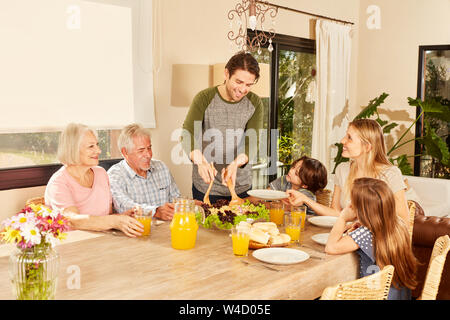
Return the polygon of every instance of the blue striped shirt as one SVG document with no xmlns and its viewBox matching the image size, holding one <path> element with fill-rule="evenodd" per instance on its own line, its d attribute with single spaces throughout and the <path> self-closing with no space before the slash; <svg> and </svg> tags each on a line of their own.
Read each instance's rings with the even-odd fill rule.
<svg viewBox="0 0 450 320">
<path fill-rule="evenodd" d="M 173 199 L 180 196 L 180 192 L 167 166 L 161 161 L 152 159 L 146 178 L 139 175 L 131 168 L 124 159 L 111 167 L 108 171 L 115 212 L 123 212 L 132 208 L 138 205 L 146 212 L 151 211 L 153 216 L 157 208 L 168 202 L 172 202 Z"/>
</svg>

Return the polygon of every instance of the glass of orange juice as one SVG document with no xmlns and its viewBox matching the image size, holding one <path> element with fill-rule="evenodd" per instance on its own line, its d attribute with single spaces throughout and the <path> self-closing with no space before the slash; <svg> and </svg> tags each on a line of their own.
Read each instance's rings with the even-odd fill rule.
<svg viewBox="0 0 450 320">
<path fill-rule="evenodd" d="M 233 227 L 231 230 L 232 242 L 233 251 L 234 255 L 239 256 L 247 256 L 248 254 L 249 241 L 250 239 L 249 229 L 246 229 Z"/>
<path fill-rule="evenodd" d="M 275 200 L 268 203 L 269 208 L 270 220 L 272 222 L 276 223 L 277 225 L 281 225 L 283 224 L 284 214 L 284 207 L 282 202 L 278 200 Z"/>
<path fill-rule="evenodd" d="M 284 222 L 285 232 L 286 233 L 291 237 L 291 243 L 301 244 L 302 237 L 301 239 L 302 234 L 301 222 L 302 220 L 297 216 L 291 214 L 293 213 L 289 214 L 286 214 L 284 218 Z"/>
<path fill-rule="evenodd" d="M 141 235 L 142 237 L 149 236 L 151 231 L 152 215 L 152 211 L 144 212 L 141 207 L 137 208 L 135 212 L 136 212 L 134 216 L 136 220 L 137 220 L 144 226 L 144 230 L 142 234 Z"/>
<path fill-rule="evenodd" d="M 298 206 L 292 207 L 291 215 L 295 218 L 293 219 L 301 219 L 301 229 L 304 230 L 307 209 L 305 205 L 300 205 L 302 206 Z"/>
</svg>

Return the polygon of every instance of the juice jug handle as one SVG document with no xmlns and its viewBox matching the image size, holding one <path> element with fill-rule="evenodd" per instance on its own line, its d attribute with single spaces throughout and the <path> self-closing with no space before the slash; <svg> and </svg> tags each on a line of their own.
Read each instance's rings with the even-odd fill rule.
<svg viewBox="0 0 450 320">
<path fill-rule="evenodd" d="M 194 205 L 194 212 L 196 216 L 198 212 L 200 212 L 202 216 L 202 224 L 204 224 L 206 218 L 204 209 L 200 206 L 198 205 Z"/>
</svg>

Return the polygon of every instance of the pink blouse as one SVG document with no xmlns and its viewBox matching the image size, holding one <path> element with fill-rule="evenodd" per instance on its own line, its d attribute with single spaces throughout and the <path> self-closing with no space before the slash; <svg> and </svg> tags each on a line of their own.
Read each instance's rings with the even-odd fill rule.
<svg viewBox="0 0 450 320">
<path fill-rule="evenodd" d="M 91 188 L 81 186 L 68 172 L 64 165 L 56 172 L 51 177 L 46 187 L 45 194 L 45 201 L 46 205 L 54 209 L 63 209 L 74 206 L 78 208 L 80 214 L 84 214 L 100 216 L 109 214 L 112 202 L 112 197 L 110 189 L 109 180 L 107 173 L 102 167 L 92 167 L 94 174 L 94 181 Z"/>
</svg>

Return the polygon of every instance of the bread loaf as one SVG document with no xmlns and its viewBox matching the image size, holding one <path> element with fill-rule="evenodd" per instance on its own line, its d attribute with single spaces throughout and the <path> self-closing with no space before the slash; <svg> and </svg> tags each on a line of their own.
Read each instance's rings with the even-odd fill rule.
<svg viewBox="0 0 450 320">
<path fill-rule="evenodd" d="M 260 229 L 256 228 L 252 228 L 250 232 L 250 240 L 252 240 L 259 243 L 264 244 L 264 245 L 267 244 L 270 238 L 270 235 L 264 232 Z"/>
</svg>

